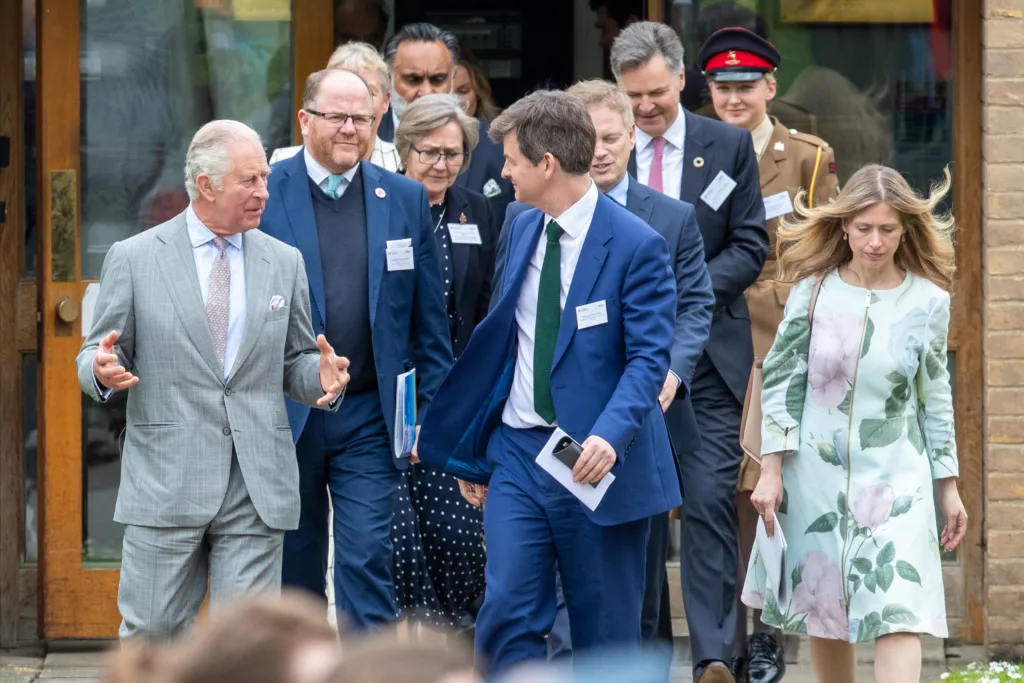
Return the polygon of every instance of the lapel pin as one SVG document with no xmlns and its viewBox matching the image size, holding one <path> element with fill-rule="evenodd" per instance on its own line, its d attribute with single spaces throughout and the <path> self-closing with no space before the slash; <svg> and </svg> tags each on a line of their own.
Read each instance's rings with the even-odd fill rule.
<svg viewBox="0 0 1024 683">
<path fill-rule="evenodd" d="M 383 199 L 386 195 L 386 194 L 383 188 L 379 187 L 375 189 L 375 195 L 379 198 Z"/>
<path fill-rule="evenodd" d="M 694 158 L 693 163 L 693 164 L 695 168 L 699 168 L 703 167 L 704 163 L 704 159 L 703 158 L 698 156 Z"/>
<path fill-rule="evenodd" d="M 780 152 L 785 151 L 785 144 L 781 141 L 777 141 L 774 146 L 774 151 L 776 151 Z"/>
<path fill-rule="evenodd" d="M 459 219 L 461 224 L 462 223 L 467 223 L 468 220 L 465 213 L 463 212 L 462 212 Z"/>
</svg>

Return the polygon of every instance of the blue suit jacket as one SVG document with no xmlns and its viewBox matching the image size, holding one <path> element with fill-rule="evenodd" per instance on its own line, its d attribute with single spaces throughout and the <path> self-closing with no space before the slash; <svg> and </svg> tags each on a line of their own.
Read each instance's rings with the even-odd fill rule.
<svg viewBox="0 0 1024 683">
<path fill-rule="evenodd" d="M 714 305 L 714 296 L 704 254 L 703 243 L 692 205 L 669 197 L 642 185 L 630 175 L 626 208 L 653 228 L 666 239 L 674 269 L 678 300 L 674 339 L 671 348 L 671 369 L 681 380 L 679 391 L 666 416 L 673 445 L 677 455 L 698 450 L 702 446 L 689 392 L 691 376 L 708 340 Z M 531 208 L 522 202 L 513 202 L 508 208 L 499 241 L 495 278 L 498 282 L 505 264 L 505 243 L 509 227 L 516 216 Z M 491 305 L 496 304 L 497 298 L 492 297 Z"/>
<path fill-rule="evenodd" d="M 739 402 L 743 402 L 753 361 L 753 347 L 749 314 L 744 292 L 759 276 L 768 253 L 769 245 L 756 156 L 749 131 L 745 129 L 684 111 L 686 131 L 680 199 L 694 205 L 715 297 L 715 312 L 707 348 L 709 358 Z M 724 172 L 738 184 L 716 212 L 699 198 L 720 172 Z M 629 172 L 636 177 L 635 151 L 630 157 Z M 698 166 L 693 162 L 698 158 L 704 161 Z"/>
<path fill-rule="evenodd" d="M 389 434 L 393 437 L 397 375 L 415 367 L 417 375 L 419 411 L 425 410 L 453 361 L 437 251 L 425 190 L 420 184 L 365 162 L 361 162 L 368 241 L 369 277 L 369 307 L 374 359 L 378 376 L 380 397 Z M 274 164 L 269 181 L 269 198 L 259 227 L 266 233 L 299 249 L 305 261 L 310 290 L 310 302 L 314 334 L 323 334 L 326 322 L 325 296 L 346 296 L 345 292 L 325 292 L 320 249 L 304 156 L 302 152 Z M 386 270 L 386 241 L 411 238 L 415 257 L 414 270 L 390 272 Z M 288 399 L 287 408 L 294 441 L 299 440 L 310 409 Z M 395 461 L 400 468 L 408 465 L 405 458 Z M 344 355 L 345 349 L 335 349 L 339 355 Z"/>
<path fill-rule="evenodd" d="M 455 184 L 487 196 L 497 216 L 503 216 L 508 205 L 514 198 L 514 191 L 510 181 L 501 177 L 504 164 L 503 146 L 492 141 L 488 136 L 490 122 L 478 118 L 479 125 L 479 142 L 472 154 L 472 158 L 468 167 L 456 177 Z M 394 119 L 390 107 L 378 128 L 378 138 L 388 142 L 393 142 L 395 132 Z M 490 180 L 501 191 L 494 195 L 487 186 Z"/>
<path fill-rule="evenodd" d="M 676 308 L 676 296 L 665 239 L 608 197 L 600 196 L 573 278 L 560 325 L 551 374 L 551 388 L 560 427 L 581 444 L 591 433 L 605 439 L 616 450 L 617 462 L 612 471 L 616 478 L 596 511 L 583 510 L 596 524 L 609 525 L 645 518 L 680 505 L 681 497 L 665 421 L 656 400 L 669 367 Z M 497 303 L 471 337 L 469 345 L 442 384 L 424 418 L 419 444 L 420 458 L 430 467 L 442 469 L 470 482 L 487 483 L 493 467 L 486 459 L 487 444 L 508 399 L 516 363 L 518 327 L 514 315 L 527 269 L 542 231 L 543 213 L 535 208 L 519 216 L 511 227 L 508 244 L 509 256 Z M 576 307 L 605 300 L 608 323 L 577 331 Z"/>
</svg>

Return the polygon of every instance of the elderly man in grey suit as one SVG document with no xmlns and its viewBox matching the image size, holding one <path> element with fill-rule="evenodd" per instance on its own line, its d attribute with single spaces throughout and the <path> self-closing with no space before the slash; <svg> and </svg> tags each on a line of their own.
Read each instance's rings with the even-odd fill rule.
<svg viewBox="0 0 1024 683">
<path fill-rule="evenodd" d="M 122 617 L 120 637 L 166 638 L 194 620 L 209 588 L 212 602 L 258 590 L 280 590 L 284 530 L 297 528 L 300 512 L 298 469 L 282 394 L 311 406 L 336 410 L 347 379 L 348 360 L 337 356 L 323 337 L 313 338 L 305 267 L 300 252 L 256 230 L 268 195 L 266 155 L 257 132 L 237 121 L 213 121 L 197 131 L 186 154 L 185 183 L 191 202 L 185 213 L 110 248 L 104 263 L 94 323 L 76 360 L 81 388 L 102 403 L 116 390 L 129 390 L 121 478 L 114 519 L 125 526 L 118 604 Z"/>
</svg>

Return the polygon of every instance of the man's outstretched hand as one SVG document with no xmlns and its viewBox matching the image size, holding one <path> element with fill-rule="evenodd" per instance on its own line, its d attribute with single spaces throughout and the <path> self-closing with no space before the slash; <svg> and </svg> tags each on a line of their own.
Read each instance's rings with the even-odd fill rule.
<svg viewBox="0 0 1024 683">
<path fill-rule="evenodd" d="M 119 338 L 118 331 L 111 331 L 101 342 L 92 364 L 94 374 L 99 384 L 108 389 L 116 391 L 129 388 L 138 383 L 139 379 L 120 365 L 119 359 L 114 350 L 114 346 Z"/>
<path fill-rule="evenodd" d="M 327 405 L 334 401 L 343 391 L 349 380 L 349 361 L 346 357 L 337 356 L 323 334 L 317 336 L 317 345 L 320 351 L 320 361 L 319 370 L 321 387 L 326 394 L 317 401 L 317 405 Z"/>
</svg>

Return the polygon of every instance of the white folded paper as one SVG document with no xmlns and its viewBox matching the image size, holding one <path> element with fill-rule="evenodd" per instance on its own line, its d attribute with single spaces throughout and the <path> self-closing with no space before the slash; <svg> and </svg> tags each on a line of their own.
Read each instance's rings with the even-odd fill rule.
<svg viewBox="0 0 1024 683">
<path fill-rule="evenodd" d="M 538 465 L 552 476 L 592 511 L 597 508 L 615 477 L 609 471 L 596 486 L 574 482 L 572 476 L 572 470 L 553 455 L 555 446 L 562 437 L 569 436 L 562 430 L 557 428 L 551 437 L 542 449 L 535 460 Z"/>
<path fill-rule="evenodd" d="M 773 537 L 768 537 L 763 518 L 759 517 L 756 532 L 756 544 L 761 560 L 764 564 L 767 577 L 767 586 L 775 594 L 781 614 L 787 614 L 789 597 L 786 579 L 786 558 L 787 544 L 777 517 L 775 518 L 774 533 Z"/>
</svg>

